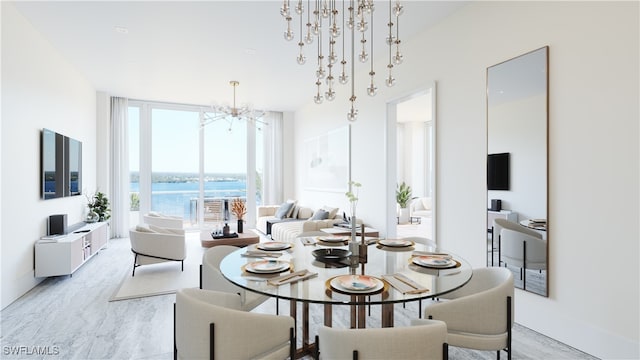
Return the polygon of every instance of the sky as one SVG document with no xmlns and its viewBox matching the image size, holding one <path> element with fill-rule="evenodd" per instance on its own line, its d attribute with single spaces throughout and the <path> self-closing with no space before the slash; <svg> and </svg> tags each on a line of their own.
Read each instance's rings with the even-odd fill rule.
<svg viewBox="0 0 640 360">
<path fill-rule="evenodd" d="M 198 112 L 191 111 L 160 109 L 151 109 L 152 156 L 152 172 L 180 172 L 197 173 L 199 169 L 199 135 L 200 129 Z M 246 173 L 246 137 L 247 125 L 245 121 L 234 120 L 232 124 L 232 130 L 229 132 L 229 123 L 225 120 L 219 120 L 204 126 L 204 151 L 205 173 Z M 140 131 L 140 112 L 138 107 L 129 107 L 129 150 L 130 156 L 129 163 L 130 171 L 139 171 L 140 151 L 139 147 Z M 254 128 L 249 124 L 249 130 Z"/>
</svg>

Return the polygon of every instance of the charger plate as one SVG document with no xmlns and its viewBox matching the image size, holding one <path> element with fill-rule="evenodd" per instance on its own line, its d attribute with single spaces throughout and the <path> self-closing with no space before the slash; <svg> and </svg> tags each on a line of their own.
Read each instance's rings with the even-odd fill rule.
<svg viewBox="0 0 640 360">
<path fill-rule="evenodd" d="M 291 243 L 283 242 L 270 241 L 268 242 L 263 242 L 256 245 L 256 248 L 267 251 L 275 251 L 288 249 L 292 247 Z"/>
<path fill-rule="evenodd" d="M 365 275 L 340 275 L 327 280 L 327 287 L 333 291 L 335 291 L 346 294 L 371 294 L 380 292 L 387 287 L 386 282 L 376 277 Z"/>
<path fill-rule="evenodd" d="M 242 266 L 244 271 L 256 274 L 270 274 L 279 273 L 285 271 L 290 270 L 292 265 L 288 262 L 279 260 L 261 260 L 248 263 Z"/>
</svg>

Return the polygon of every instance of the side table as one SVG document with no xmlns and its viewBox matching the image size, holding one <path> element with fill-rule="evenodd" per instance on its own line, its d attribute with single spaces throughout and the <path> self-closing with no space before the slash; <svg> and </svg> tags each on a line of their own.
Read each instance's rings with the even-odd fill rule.
<svg viewBox="0 0 640 360">
<path fill-rule="evenodd" d="M 245 246 L 258 243 L 260 241 L 260 237 L 254 232 L 250 230 L 246 230 L 242 233 L 238 233 L 238 237 L 231 238 L 213 239 L 211 234 L 211 230 L 202 230 L 200 235 L 201 243 L 202 247 L 209 248 L 214 246 L 223 245 L 228 245 L 240 247 L 245 247 Z"/>
</svg>

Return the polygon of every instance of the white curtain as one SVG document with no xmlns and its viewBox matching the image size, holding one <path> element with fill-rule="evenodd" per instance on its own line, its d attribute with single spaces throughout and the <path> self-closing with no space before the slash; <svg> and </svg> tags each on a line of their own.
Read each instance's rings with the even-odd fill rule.
<svg viewBox="0 0 640 360">
<path fill-rule="evenodd" d="M 264 190 L 263 199 L 263 204 L 267 205 L 280 204 L 283 200 L 283 114 L 280 112 L 270 112 L 264 117 L 269 126 L 263 127 L 264 135 L 264 171 L 263 186 Z"/>
<path fill-rule="evenodd" d="M 128 102 L 127 98 L 111 97 L 111 142 L 110 146 L 111 156 L 110 172 L 111 200 L 111 233 L 112 237 L 128 237 L 130 203 L 129 205 L 129 168 L 128 159 L 129 155 L 128 148 Z"/>
</svg>

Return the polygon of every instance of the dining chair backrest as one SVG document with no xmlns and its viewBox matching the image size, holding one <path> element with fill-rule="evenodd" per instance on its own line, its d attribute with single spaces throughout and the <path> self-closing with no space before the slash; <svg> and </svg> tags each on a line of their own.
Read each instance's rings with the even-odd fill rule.
<svg viewBox="0 0 640 360">
<path fill-rule="evenodd" d="M 417 359 L 435 359 L 439 360 L 447 357 L 447 347 L 446 343 L 447 329 L 445 322 L 432 321 L 416 326 L 385 328 L 350 329 L 323 327 L 319 328 L 317 340 L 321 359 L 341 360 L 362 359 L 402 359 L 406 360 Z"/>
<path fill-rule="evenodd" d="M 240 298 L 234 294 L 190 288 L 180 289 L 176 294 L 174 329 L 174 357 L 185 359 L 285 359 L 294 355 L 295 349 L 294 320 L 289 316 L 282 316 L 247 312 L 241 310 Z"/>
<path fill-rule="evenodd" d="M 519 231 L 510 230 L 505 228 L 501 230 L 501 256 L 503 261 L 510 265 L 521 267 L 528 269 L 543 270 L 547 269 L 547 247 L 546 240 L 539 237 L 534 237 L 527 233 Z"/>
<path fill-rule="evenodd" d="M 208 249 L 203 255 L 202 262 L 201 285 L 201 289 L 220 291 L 237 294 L 241 293 L 242 289 L 228 281 L 222 274 L 220 271 L 220 264 L 223 258 L 232 252 L 238 250 L 237 247 L 226 245 L 219 245 Z"/>
</svg>

